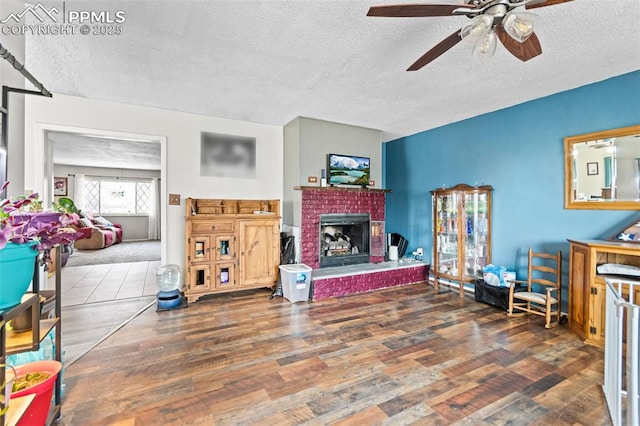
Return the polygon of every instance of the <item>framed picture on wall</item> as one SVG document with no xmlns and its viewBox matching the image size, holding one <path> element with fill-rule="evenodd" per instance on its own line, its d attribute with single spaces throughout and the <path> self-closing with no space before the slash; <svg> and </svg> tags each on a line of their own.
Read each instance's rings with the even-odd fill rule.
<svg viewBox="0 0 640 426">
<path fill-rule="evenodd" d="M 256 178 L 256 138 L 201 132 L 201 151 L 200 176 L 240 178 Z"/>
<path fill-rule="evenodd" d="M 588 162 L 587 165 L 587 175 L 599 175 L 598 164 L 597 162 Z"/>
<path fill-rule="evenodd" d="M 67 187 L 68 179 L 65 177 L 54 177 L 54 196 L 66 196 L 68 195 L 67 191 Z"/>
</svg>

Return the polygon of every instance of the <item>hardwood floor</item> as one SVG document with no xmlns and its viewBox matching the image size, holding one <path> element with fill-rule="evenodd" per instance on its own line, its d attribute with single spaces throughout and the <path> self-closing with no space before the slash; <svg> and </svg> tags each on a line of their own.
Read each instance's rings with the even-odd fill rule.
<svg viewBox="0 0 640 426">
<path fill-rule="evenodd" d="M 141 297 L 121 300 L 62 307 L 62 345 L 64 352 L 64 360 L 66 366 L 75 361 L 118 327 L 142 309 L 157 300 L 154 296 Z"/>
<path fill-rule="evenodd" d="M 310 303 L 293 304 L 279 298 L 269 300 L 267 290 L 212 296 L 184 309 L 157 313 L 153 308 L 143 313 L 65 371 L 66 394 L 62 412 L 64 425 L 235 425 L 242 424 L 281 425 L 308 424 L 365 425 L 374 424 L 407 425 L 489 424 L 496 425 L 607 425 L 609 420 L 601 390 L 603 357 L 600 349 L 585 344 L 562 326 L 547 331 L 541 317 L 507 319 L 505 313 L 442 288 L 439 294 L 430 286 L 420 284 Z"/>
</svg>

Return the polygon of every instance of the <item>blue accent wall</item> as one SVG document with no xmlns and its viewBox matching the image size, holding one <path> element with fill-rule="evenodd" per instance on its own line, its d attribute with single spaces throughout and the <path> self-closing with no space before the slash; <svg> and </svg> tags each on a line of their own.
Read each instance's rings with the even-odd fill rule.
<svg viewBox="0 0 640 426">
<path fill-rule="evenodd" d="M 460 183 L 493 185 L 493 263 L 517 269 L 519 277 L 526 277 L 526 253 L 530 245 L 536 250 L 563 251 L 565 277 L 563 284 L 567 286 L 568 256 L 568 239 L 587 239 L 604 238 L 639 216 L 638 211 L 564 210 L 564 137 L 574 135 L 640 124 L 640 70 L 627 74 L 437 128 L 385 143 L 383 149 L 385 186 L 393 191 L 387 196 L 386 217 L 386 231 L 400 233 L 409 239 L 409 252 L 420 246 L 425 248 L 427 260 L 431 258 L 432 247 L 430 190 L 446 185 L 450 187 Z"/>
</svg>

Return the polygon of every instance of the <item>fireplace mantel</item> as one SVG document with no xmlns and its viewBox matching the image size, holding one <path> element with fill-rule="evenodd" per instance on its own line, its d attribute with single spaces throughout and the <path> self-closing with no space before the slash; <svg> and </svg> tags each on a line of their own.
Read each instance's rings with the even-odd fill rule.
<svg viewBox="0 0 640 426">
<path fill-rule="evenodd" d="M 304 191 L 307 190 L 315 190 L 338 191 L 354 191 L 361 192 L 384 193 L 389 193 L 393 191 L 386 189 L 367 188 L 357 187 L 335 186 L 328 186 L 324 187 L 318 186 L 296 186 L 292 189 Z"/>
</svg>

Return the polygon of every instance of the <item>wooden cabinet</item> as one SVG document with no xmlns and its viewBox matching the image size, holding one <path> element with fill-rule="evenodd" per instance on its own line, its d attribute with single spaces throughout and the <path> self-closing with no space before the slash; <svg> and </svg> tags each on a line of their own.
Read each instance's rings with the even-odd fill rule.
<svg viewBox="0 0 640 426">
<path fill-rule="evenodd" d="M 464 283 L 473 283 L 478 276 L 482 276 L 482 268 L 491 262 L 491 220 L 492 186 L 473 187 L 465 184 L 461 184 L 451 188 L 445 188 L 432 191 L 433 221 L 433 271 L 435 287 L 438 287 L 441 279 L 457 283 L 461 298 L 464 294 Z"/>
<path fill-rule="evenodd" d="M 250 288 L 273 287 L 277 280 L 280 257 L 280 231 L 279 200 L 219 200 L 186 198 L 186 251 L 185 294 L 189 302 L 197 301 L 203 295 Z"/>
<path fill-rule="evenodd" d="M 568 327 L 588 343 L 604 347 L 606 282 L 603 277 L 597 275 L 597 266 L 606 263 L 616 263 L 640 266 L 640 247 L 636 244 L 601 240 L 579 241 L 569 240 L 570 244 L 569 302 Z M 636 291 L 635 300 L 640 296 L 640 291 Z"/>
</svg>

